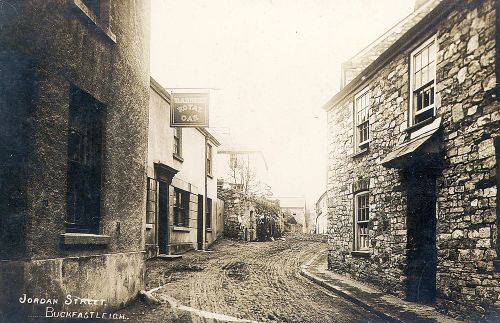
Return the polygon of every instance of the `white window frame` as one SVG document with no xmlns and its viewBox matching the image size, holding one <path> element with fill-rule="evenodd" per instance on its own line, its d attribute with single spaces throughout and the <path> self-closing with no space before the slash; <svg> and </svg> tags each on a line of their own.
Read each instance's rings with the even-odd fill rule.
<svg viewBox="0 0 500 323">
<path fill-rule="evenodd" d="M 436 35 L 434 35 L 428 39 L 411 52 L 410 57 L 409 66 L 410 64 L 410 78 L 409 82 L 410 86 L 409 100 L 408 123 L 409 126 L 413 126 L 419 124 L 415 122 L 415 116 L 422 113 L 432 109 L 433 111 L 433 117 L 429 119 L 433 119 L 436 115 L 436 108 L 435 104 L 436 98 L 436 81 L 437 59 L 437 39 Z M 433 41 L 435 50 L 434 55 L 434 72 L 432 76 L 433 84 L 434 103 L 423 109 L 417 113 L 414 112 L 414 93 L 416 89 L 414 88 L 415 84 L 414 83 L 415 61 L 415 56 L 421 52 L 424 48 L 429 46 Z M 426 84 L 430 84 L 429 80 Z M 420 88 L 424 87 L 421 84 Z M 418 123 L 426 121 L 424 120 Z M 428 76 L 431 77 L 431 75 Z"/>
<path fill-rule="evenodd" d="M 369 251 L 370 242 L 369 235 L 370 209 L 369 211 L 369 190 L 365 190 L 359 192 L 355 194 L 354 199 L 354 251 Z M 358 221 L 358 213 L 359 207 L 358 202 L 358 198 L 366 195 L 367 199 L 367 205 L 366 205 L 368 213 L 368 220 Z M 360 237 L 359 224 L 366 224 L 366 246 L 361 248 L 360 244 Z"/>
<path fill-rule="evenodd" d="M 354 97 L 353 107 L 354 115 L 353 121 L 354 123 L 354 148 L 355 153 L 360 152 L 365 150 L 367 148 L 361 149 L 361 147 L 366 145 L 371 141 L 370 130 L 371 101 L 370 88 L 367 86 L 362 90 L 357 93 Z M 357 100 L 361 97 L 368 94 L 368 103 L 367 107 L 368 111 L 368 137 L 370 138 L 362 142 L 359 142 L 359 137 L 360 137 L 358 129 L 358 111 Z"/>
<path fill-rule="evenodd" d="M 213 170 L 213 147 L 211 144 L 207 143 L 206 148 L 206 175 L 208 176 L 212 176 Z"/>
<path fill-rule="evenodd" d="M 172 127 L 173 131 L 173 155 L 176 157 L 182 157 L 182 128 L 178 127 Z M 177 150 L 176 152 L 175 147 L 177 144 Z"/>
</svg>

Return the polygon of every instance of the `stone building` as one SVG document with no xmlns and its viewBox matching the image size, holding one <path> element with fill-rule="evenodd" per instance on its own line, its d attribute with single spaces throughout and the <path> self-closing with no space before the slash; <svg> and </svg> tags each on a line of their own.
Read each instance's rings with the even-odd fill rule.
<svg viewBox="0 0 500 323">
<path fill-rule="evenodd" d="M 144 287 L 143 243 L 145 199 L 145 171 L 147 144 L 147 113 L 149 94 L 149 3 L 145 1 L 118 1 L 58 0 L 54 1 L 11 1 L 2 3 L 0 11 L 0 80 L 2 88 L 0 92 L 0 287 L 0 320 L 15 322 L 28 320 L 27 315 L 45 315 L 46 309 L 41 300 L 56 299 L 58 304 L 51 304 L 54 310 L 107 312 L 128 302 Z M 98 305 L 64 304 L 67 295 L 99 300 Z M 38 298 L 40 303 L 22 302 L 23 293 L 30 299 Z"/>
<path fill-rule="evenodd" d="M 500 109 L 498 100 L 500 8 L 497 0 L 466 0 L 462 1 L 432 0 L 419 2 L 414 12 L 355 57 L 355 61 L 343 65 L 344 85 L 324 106 L 328 116 L 328 201 L 330 246 L 329 257 L 330 269 L 350 276 L 411 301 L 434 304 L 447 314 L 472 320 L 485 319 L 498 320 L 500 300 L 499 234 L 499 201 Z"/>
<path fill-rule="evenodd" d="M 223 234 L 223 202 L 217 199 L 217 181 L 214 175 L 218 166 L 215 160 L 219 143 L 205 128 L 170 128 L 170 113 L 171 95 L 151 77 L 149 116 L 148 141 L 147 182 L 146 239 L 145 243 L 148 257 L 164 254 L 176 254 L 192 249 L 203 250 Z"/>
</svg>

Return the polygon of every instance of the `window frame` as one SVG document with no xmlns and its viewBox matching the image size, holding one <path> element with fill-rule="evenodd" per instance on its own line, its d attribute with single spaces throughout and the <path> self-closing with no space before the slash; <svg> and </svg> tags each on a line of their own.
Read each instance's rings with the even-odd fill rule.
<svg viewBox="0 0 500 323">
<path fill-rule="evenodd" d="M 96 17 L 101 18 L 101 6 L 104 4 L 100 1 L 102 0 L 81 0 L 81 1 Z"/>
<path fill-rule="evenodd" d="M 212 199 L 210 198 L 206 198 L 205 217 L 205 223 L 206 229 L 211 229 L 212 227 Z"/>
<path fill-rule="evenodd" d="M 367 150 L 369 146 L 371 139 L 370 133 L 371 99 L 371 92 L 369 86 L 366 86 L 354 96 L 353 109 L 354 115 L 353 113 L 354 131 L 354 152 L 359 153 Z M 366 121 L 358 125 L 358 107 L 357 103 L 359 98 L 364 96 L 368 96 L 368 101 L 366 106 L 368 117 Z M 360 126 L 365 125 L 363 124 L 367 124 L 368 132 L 367 130 L 368 139 L 361 142 L 360 139 Z"/>
<path fill-rule="evenodd" d="M 174 187 L 173 194 L 174 192 L 173 211 L 173 225 L 180 227 L 189 227 L 189 209 L 190 193 L 181 189 Z M 179 214 L 180 212 L 182 215 L 182 220 Z"/>
<path fill-rule="evenodd" d="M 88 22 L 89 22 L 95 26 L 95 28 L 91 28 L 99 33 L 104 35 L 106 39 L 113 43 L 117 43 L 116 35 L 111 31 L 110 27 L 111 15 L 111 4 L 110 0 L 99 0 L 97 5 L 90 5 L 84 0 L 68 0 L 72 6 L 76 11 L 81 16 Z"/>
<path fill-rule="evenodd" d="M 354 196 L 354 246 L 353 250 L 355 251 L 368 252 L 370 249 L 369 226 L 370 220 L 369 195 L 369 190 L 362 190 L 364 191 L 357 192 Z M 366 197 L 366 203 L 364 208 L 367 212 L 366 215 L 366 219 L 361 221 L 358 219 L 359 213 L 359 198 Z M 359 227 L 361 223 L 364 227 L 366 224 L 366 233 L 362 235 L 366 237 L 366 242 L 364 247 L 361 247 L 360 242 L 361 238 L 360 229 Z"/>
<path fill-rule="evenodd" d="M 172 127 L 173 131 L 173 156 L 177 158 L 178 159 L 182 159 L 182 128 L 180 127 Z"/>
<path fill-rule="evenodd" d="M 411 127 L 426 123 L 426 121 L 433 120 L 436 116 L 437 112 L 436 105 L 436 89 L 437 81 L 436 83 L 437 67 L 437 36 L 435 35 L 429 37 L 411 52 L 409 58 L 409 95 L 408 126 Z M 415 80 L 414 79 L 416 67 L 415 61 L 415 57 L 422 52 L 425 48 L 430 47 L 434 42 L 434 71 L 432 75 L 428 74 L 429 80 L 425 83 L 421 84 L 419 88 L 414 88 L 415 84 Z M 432 91 L 433 103 L 430 105 L 422 109 L 416 113 L 415 100 L 417 91 L 422 91 L 432 86 Z M 431 116 L 416 123 L 416 116 L 424 113 L 430 110 L 434 110 Z M 430 80 L 431 76 L 433 80 Z"/>
<path fill-rule="evenodd" d="M 146 210 L 146 224 L 155 224 L 156 222 L 157 207 L 158 197 L 158 181 L 155 179 L 148 176 L 147 179 Z"/>
<path fill-rule="evenodd" d="M 78 87 L 71 84 L 69 96 L 68 119 L 67 137 L 68 141 L 67 145 L 66 212 L 64 221 L 66 233 L 78 233 L 99 234 L 100 224 L 102 216 L 102 189 L 104 153 L 105 113 L 106 106 L 89 93 Z M 85 189 L 92 191 L 90 200 L 82 197 L 90 195 L 85 193 Z M 89 131 L 93 134 L 88 136 Z M 89 120 L 93 122 L 89 125 Z M 92 136 L 97 133 L 97 137 Z M 93 128 L 90 131 L 89 126 Z"/>
<path fill-rule="evenodd" d="M 212 177 L 213 163 L 212 149 L 212 145 L 209 144 L 211 143 L 207 143 L 206 148 L 206 174 L 207 176 Z"/>
</svg>

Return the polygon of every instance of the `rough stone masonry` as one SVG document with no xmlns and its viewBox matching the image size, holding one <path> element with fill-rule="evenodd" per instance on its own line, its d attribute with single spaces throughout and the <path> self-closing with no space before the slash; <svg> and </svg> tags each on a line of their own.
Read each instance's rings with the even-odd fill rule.
<svg viewBox="0 0 500 323">
<path fill-rule="evenodd" d="M 407 170 L 384 167 L 381 162 L 388 154 L 407 141 L 413 130 L 408 128 L 410 93 L 410 55 L 415 48 L 431 37 L 436 37 L 435 113 L 441 120 L 437 141 L 440 152 L 440 166 L 435 172 L 436 201 L 435 222 L 436 284 L 436 306 L 450 315 L 467 319 L 492 318 L 499 314 L 500 298 L 500 271 L 495 265 L 499 259 L 498 226 L 498 175 L 500 111 L 496 90 L 497 82 L 495 71 L 497 62 L 496 24 L 498 20 L 498 4 L 495 0 L 469 1 L 443 1 L 428 15 L 376 60 L 338 96 L 334 97 L 334 104 L 324 108 L 328 109 L 328 158 L 329 268 L 352 277 L 404 298 L 408 298 L 407 290 L 410 247 L 410 231 L 418 231 L 418 227 L 412 227 L 408 207 L 408 200 L 411 189 Z M 371 94 L 369 123 L 370 127 L 369 149 L 361 154 L 354 154 L 354 96 L 367 86 Z M 358 184 L 363 181 L 367 183 L 369 194 L 369 246 L 367 252 L 357 253 L 354 246 L 355 196 Z"/>
</svg>

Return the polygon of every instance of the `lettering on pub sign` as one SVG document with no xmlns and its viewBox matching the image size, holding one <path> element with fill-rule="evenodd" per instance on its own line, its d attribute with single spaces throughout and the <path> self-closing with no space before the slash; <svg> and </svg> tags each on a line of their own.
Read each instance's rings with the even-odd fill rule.
<svg viewBox="0 0 500 323">
<path fill-rule="evenodd" d="M 209 93 L 172 93 L 171 116 L 171 127 L 208 127 Z"/>
</svg>

